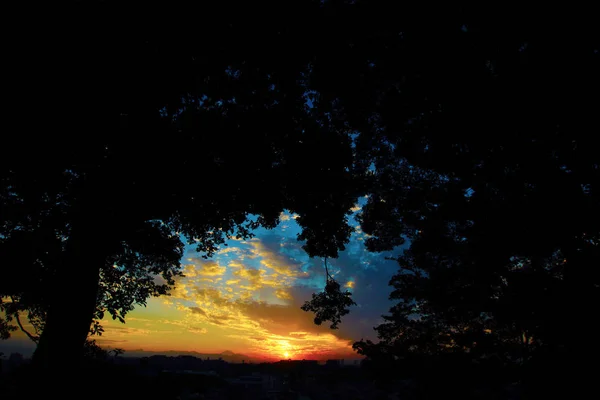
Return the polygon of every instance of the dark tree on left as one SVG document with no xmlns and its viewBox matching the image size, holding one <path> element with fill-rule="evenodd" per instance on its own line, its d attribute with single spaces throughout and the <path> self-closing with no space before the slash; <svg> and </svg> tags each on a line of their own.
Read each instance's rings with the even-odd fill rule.
<svg viewBox="0 0 600 400">
<path fill-rule="evenodd" d="M 298 213 L 306 250 L 311 256 L 335 257 L 352 233 L 346 218 L 358 195 L 349 131 L 326 122 L 306 105 L 306 75 L 309 69 L 311 37 L 289 21 L 273 20 L 257 25 L 241 15 L 252 10 L 257 15 L 277 5 L 267 3 L 229 16 L 223 6 L 213 5 L 194 12 L 211 17 L 192 25 L 182 21 L 158 31 L 150 18 L 139 18 L 135 8 L 121 7 L 118 12 L 106 2 L 53 8 L 55 18 L 28 16 L 30 31 L 26 37 L 15 34 L 10 48 L 11 106 L 2 141 L 3 153 L 0 166 L 0 241 L 0 296 L 13 296 L 22 311 L 43 308 L 45 323 L 34 358 L 39 366 L 52 367 L 79 359 L 93 320 L 106 312 L 121 320 L 136 302 L 143 304 L 150 295 L 166 294 L 179 272 L 184 238 L 209 257 L 230 236 L 248 237 L 257 226 L 275 227 L 282 209 Z M 297 25 L 319 7 L 319 1 L 298 6 Z"/>
</svg>

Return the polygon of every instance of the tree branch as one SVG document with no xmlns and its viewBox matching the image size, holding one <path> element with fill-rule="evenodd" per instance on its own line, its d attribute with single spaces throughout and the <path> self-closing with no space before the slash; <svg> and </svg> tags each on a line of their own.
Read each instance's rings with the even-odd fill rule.
<svg viewBox="0 0 600 400">
<path fill-rule="evenodd" d="M 327 262 L 327 257 L 325 257 L 324 260 L 326 275 L 326 284 L 328 283 L 330 279 L 333 280 L 333 278 L 329 273 Z"/>
<path fill-rule="evenodd" d="M 33 335 L 25 329 L 20 319 L 19 311 L 15 309 L 15 318 L 19 327 L 23 333 L 25 333 L 28 337 L 30 339 L 35 343 L 37 344 L 39 339 L 39 337 Z M 13 297 L 11 295 L 11 300 L 16 303 Z"/>
</svg>

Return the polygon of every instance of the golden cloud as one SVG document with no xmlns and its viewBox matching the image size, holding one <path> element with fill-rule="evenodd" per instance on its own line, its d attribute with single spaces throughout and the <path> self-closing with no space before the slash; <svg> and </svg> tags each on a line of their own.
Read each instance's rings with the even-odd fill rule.
<svg viewBox="0 0 600 400">
<path fill-rule="evenodd" d="M 266 275 L 266 269 L 260 269 L 241 267 L 233 272 L 233 276 L 239 279 L 232 279 L 226 283 L 238 284 L 242 281 L 246 282 L 238 287 L 242 289 L 251 291 L 255 291 L 265 286 L 277 288 L 287 284 L 287 279 L 275 273 L 270 275 Z"/>
<path fill-rule="evenodd" d="M 187 332 L 198 334 L 205 334 L 207 333 L 207 329 L 205 328 L 201 328 L 191 327 L 187 329 L 189 331 Z"/>
<path fill-rule="evenodd" d="M 163 320 L 158 321 L 162 324 L 172 325 L 179 326 L 186 326 L 187 324 L 186 322 L 178 320 L 163 319 Z M 184 309 L 185 311 L 185 308 Z"/>
<path fill-rule="evenodd" d="M 153 320 L 145 318 L 131 317 L 127 317 L 127 321 L 146 322 L 146 323 L 150 322 L 154 322 Z"/>
<path fill-rule="evenodd" d="M 247 300 L 252 298 L 252 292 L 250 291 L 244 291 L 239 294 L 239 296 L 241 300 Z"/>
<path fill-rule="evenodd" d="M 232 260 L 227 263 L 228 267 L 237 268 L 241 268 L 245 266 L 240 262 L 236 260 Z"/>
<path fill-rule="evenodd" d="M 191 300 L 190 293 L 190 287 L 185 279 L 178 278 L 174 287 L 171 291 L 171 297 L 186 300 Z M 172 303 L 172 300 L 168 298 L 163 298 L 164 301 L 168 303 Z"/>
<path fill-rule="evenodd" d="M 261 257 L 260 263 L 264 266 L 271 269 L 281 275 L 292 278 L 302 275 L 302 272 L 300 268 L 301 264 L 298 262 L 268 248 L 260 241 L 250 241 L 251 251 L 256 257 Z"/>
<path fill-rule="evenodd" d="M 259 270 L 252 268 L 242 268 L 242 269 L 234 271 L 232 275 L 237 276 L 250 280 L 254 280 L 259 279 L 261 275 L 266 271 L 262 270 Z"/>
<path fill-rule="evenodd" d="M 209 306 L 222 307 L 228 305 L 228 299 L 222 296 L 221 292 L 215 288 L 196 288 L 195 292 L 196 294 L 195 299 L 196 303 L 205 306 Z"/>
<path fill-rule="evenodd" d="M 192 278 L 190 277 L 195 277 L 197 276 L 196 267 L 194 264 L 185 264 L 183 272 L 185 277 Z M 187 259 L 190 260 L 192 259 Z"/>
<path fill-rule="evenodd" d="M 241 251 L 242 250 L 238 247 L 226 247 L 226 248 L 219 250 L 218 253 L 222 255 L 224 254 L 233 253 L 240 253 Z"/>
<path fill-rule="evenodd" d="M 291 300 L 292 298 L 291 294 L 286 290 L 281 288 L 275 291 L 275 296 L 280 299 L 285 300 Z"/>
<path fill-rule="evenodd" d="M 291 215 L 282 212 L 279 217 L 281 221 L 289 221 L 291 217 L 289 216 Z"/>
<path fill-rule="evenodd" d="M 214 261 L 210 260 L 208 261 L 204 261 L 196 266 L 196 271 L 197 275 L 206 276 L 219 276 L 225 274 L 226 268 L 220 265 Z"/>
<path fill-rule="evenodd" d="M 294 337 L 302 338 L 307 336 L 308 334 L 308 332 L 289 332 L 288 335 Z"/>
<path fill-rule="evenodd" d="M 353 206 L 350 210 L 350 211 L 355 212 L 359 211 L 360 209 L 361 211 L 361 206 L 360 206 L 357 204 Z"/>
<path fill-rule="evenodd" d="M 260 286 L 256 285 L 239 285 L 239 288 L 250 292 L 253 292 L 261 288 Z"/>
<path fill-rule="evenodd" d="M 102 323 L 105 333 L 111 337 L 124 337 L 130 335 L 146 336 L 154 331 L 147 329 L 136 328 L 123 325 L 119 322 L 118 325 L 114 322 L 106 319 L 102 321 Z"/>
</svg>

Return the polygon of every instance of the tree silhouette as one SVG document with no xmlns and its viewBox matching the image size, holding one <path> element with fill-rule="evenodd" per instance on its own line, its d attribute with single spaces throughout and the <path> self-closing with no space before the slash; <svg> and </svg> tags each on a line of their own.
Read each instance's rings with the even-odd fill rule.
<svg viewBox="0 0 600 400">
<path fill-rule="evenodd" d="M 14 331 L 18 328 L 10 324 L 11 320 L 5 321 L 7 320 L 1 319 L 0 320 L 0 338 L 1 340 L 5 340 L 9 338 L 12 331 Z M 3 305 L 0 310 L 5 312 Z"/>
<path fill-rule="evenodd" d="M 351 294 L 347 289 L 342 293 L 340 284 L 329 274 L 326 257 L 324 261 L 325 266 L 326 284 L 323 292 L 312 295 L 312 299 L 304 303 L 301 309 L 305 311 L 310 311 L 315 313 L 314 321 L 316 325 L 320 325 L 327 320 L 331 322 L 330 329 L 337 329 L 342 317 L 350 312 L 349 307 L 356 304 L 351 298 Z"/>
<path fill-rule="evenodd" d="M 401 39 L 391 26 L 379 24 L 380 41 L 393 40 L 398 51 L 392 56 L 387 50 L 371 55 L 373 73 L 364 72 L 361 82 L 374 80 L 367 93 L 339 100 L 344 119 L 370 121 L 357 140 L 358 155 L 373 163 L 371 195 L 361 214 L 362 231 L 373 236 L 366 241 L 369 250 L 389 250 L 407 240 L 411 247 L 397 258 L 401 270 L 391 279 L 392 299 L 398 301 L 377 329 L 381 343 L 359 342 L 355 347 L 365 355 L 379 353 L 405 356 L 412 354 L 464 353 L 474 357 L 497 354 L 504 361 L 523 363 L 542 351 L 558 353 L 584 350 L 592 338 L 587 330 L 572 325 L 588 320 L 600 298 L 599 256 L 600 224 L 597 192 L 600 173 L 596 134 L 600 127 L 597 119 L 600 57 L 597 27 L 580 22 L 559 28 L 530 22 L 503 27 L 486 20 L 465 17 L 448 19 L 443 23 L 401 26 Z M 322 80 L 322 88 L 359 78 L 356 72 L 337 81 Z"/>
<path fill-rule="evenodd" d="M 114 9 L 77 4 L 83 18 L 65 20 L 64 16 L 51 21 L 62 29 L 49 29 L 42 23 L 32 31 L 31 40 L 19 38 L 19 46 L 30 50 L 13 68 L 16 83 L 14 106 L 32 94 L 52 93 L 52 99 L 34 112 L 16 107 L 15 118 L 22 121 L 21 132 L 7 136 L 3 146 L 11 151 L 1 160 L 1 203 L 0 261 L 7 276 L 0 285 L 0 294 L 17 297 L 23 310 L 42 307 L 47 319 L 33 360 L 43 366 L 72 362 L 80 355 L 93 318 L 100 319 L 105 311 L 121 321 L 134 304 L 144 304 L 148 296 L 166 294 L 180 272 L 183 238 L 210 257 L 228 237 L 248 238 L 256 227 L 274 227 L 282 210 L 287 209 L 298 214 L 305 248 L 310 256 L 335 257 L 352 233 L 346 218 L 358 195 L 354 180 L 350 132 L 318 120 L 306 104 L 307 85 L 303 81 L 309 61 L 305 37 L 282 20 L 253 29 L 246 19 L 215 18 L 204 25 L 156 34 L 146 25 L 131 33 L 128 26 L 136 9 Z M 25 67 L 37 66 L 40 58 L 46 60 L 36 75 L 24 75 Z M 207 44 L 202 35 L 218 31 Z M 107 20 L 114 22 L 109 33 L 103 27 Z M 309 16 L 313 5 L 298 10 Z"/>
<path fill-rule="evenodd" d="M 110 353 L 112 353 L 115 358 L 125 353 L 125 350 L 124 350 L 120 348 L 116 348 L 110 351 Z"/>
</svg>

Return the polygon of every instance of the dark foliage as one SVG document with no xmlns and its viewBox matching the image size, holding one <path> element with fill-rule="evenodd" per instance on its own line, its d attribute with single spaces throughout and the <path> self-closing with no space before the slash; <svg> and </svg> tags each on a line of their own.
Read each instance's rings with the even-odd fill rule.
<svg viewBox="0 0 600 400">
<path fill-rule="evenodd" d="M 569 365 L 584 365 L 573 358 L 589 353 L 594 334 L 584 327 L 600 301 L 600 222 L 598 188 L 600 165 L 597 142 L 600 77 L 600 35 L 597 24 L 582 20 L 556 25 L 526 18 L 521 21 L 497 22 L 481 17 L 449 14 L 443 21 L 377 23 L 377 28 L 362 23 L 351 43 L 352 51 L 339 50 L 331 59 L 328 70 L 338 70 L 341 64 L 352 65 L 334 79 L 324 71 L 318 86 L 345 111 L 339 114 L 362 132 L 357 140 L 357 158 L 373 165 L 369 200 L 362 213 L 362 230 L 374 236 L 367 241 L 368 248 L 375 251 L 388 250 L 408 240 L 411 247 L 396 258 L 401 270 L 391 279 L 391 299 L 397 302 L 378 329 L 380 343 L 358 342 L 354 347 L 371 359 L 394 360 L 414 355 L 431 356 L 462 354 L 475 361 L 497 356 L 501 363 L 542 366 L 535 359 L 546 359 L 545 371 L 556 377 L 567 359 Z M 362 2 L 360 20 L 379 7 Z M 359 92 L 338 96 L 342 84 Z M 371 46 L 374 33 L 383 49 Z"/>
<path fill-rule="evenodd" d="M 144 304 L 149 296 L 166 294 L 179 274 L 184 239 L 209 257 L 230 237 L 248 238 L 256 227 L 274 227 L 283 209 L 298 213 L 306 250 L 311 256 L 334 257 L 348 240 L 352 230 L 347 223 L 347 214 L 358 197 L 349 131 L 320 121 L 306 105 L 309 38 L 288 22 L 272 20 L 256 29 L 241 10 L 231 18 L 212 6 L 200 11 L 215 16 L 205 23 L 188 25 L 178 20 L 175 29 L 157 33 L 151 23 L 132 24 L 139 8 L 120 5 L 117 14 L 111 2 L 78 4 L 66 14 L 58 7 L 40 20 L 30 15 L 28 36 L 15 37 L 10 51 L 28 50 L 12 58 L 12 119 L 18 122 L 3 139 L 7 151 L 0 164 L 1 193 L 0 260 L 3 272 L 0 295 L 14 297 L 13 312 L 43 309 L 44 324 L 35 358 L 45 365 L 78 353 L 90 329 L 99 331 L 96 322 L 107 312 L 122 321 L 135 304 Z M 307 3 L 298 12 L 307 16 L 320 5 Z"/>
<path fill-rule="evenodd" d="M 55 24 L 78 29 L 79 35 L 56 31 L 17 42 L 33 56 L 17 58 L 14 120 L 20 122 L 3 144 L 11 150 L 2 158 L 0 203 L 2 208 L 0 295 L 13 295 L 28 308 L 48 303 L 47 335 L 58 341 L 50 325 L 68 324 L 72 315 L 82 315 L 71 341 L 82 344 L 93 316 L 108 311 L 117 319 L 150 295 L 165 294 L 178 273 L 183 238 L 198 243 L 198 250 L 210 255 L 230 236 L 248 237 L 256 226 L 274 227 L 283 208 L 298 213 L 306 250 L 311 256 L 335 257 L 351 235 L 346 215 L 359 195 L 371 194 L 360 218 L 369 250 L 382 252 L 409 241 L 409 249 L 397 257 L 400 269 L 390 282 L 396 304 L 377 329 L 380 343 L 358 342 L 354 347 L 372 361 L 392 362 L 409 357 L 485 360 L 496 357 L 503 364 L 540 365 L 533 359 L 565 360 L 566 355 L 585 351 L 595 339 L 590 320 L 600 299 L 600 231 L 598 121 L 600 82 L 600 35 L 597 24 L 563 18 L 555 25 L 547 18 L 488 18 L 463 12 L 445 14 L 443 19 L 418 19 L 418 10 L 374 1 L 285 2 L 294 9 L 294 19 L 266 17 L 282 7 L 271 2 L 241 7 L 234 14 L 217 5 L 194 14 L 204 16 L 157 35 L 144 24 L 132 35 L 128 30 L 132 9 L 113 16 L 108 6 L 93 11 L 102 20 L 117 20 L 110 35 L 89 20 Z M 316 313 L 315 323 L 331 321 L 334 328 L 353 302 L 327 274 L 326 290 L 302 307 Z M 39 75 L 20 75 L 32 66 L 37 66 Z M 152 278 L 161 275 L 167 284 L 158 286 Z M 77 285 L 68 284 L 74 275 L 80 279 Z"/>
<path fill-rule="evenodd" d="M 323 292 L 312 295 L 312 300 L 306 301 L 301 310 L 314 312 L 315 316 L 314 320 L 315 324 L 320 325 L 327 320 L 331 322 L 330 329 L 337 329 L 342 317 L 350 312 L 349 307 L 356 304 L 351 298 L 351 293 L 347 290 L 342 292 L 340 284 L 328 273 L 327 262 L 325 259 L 326 284 Z"/>
</svg>

